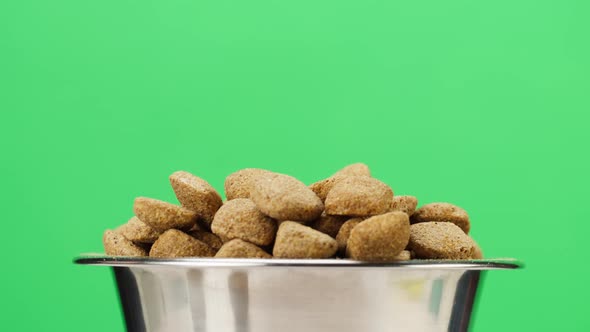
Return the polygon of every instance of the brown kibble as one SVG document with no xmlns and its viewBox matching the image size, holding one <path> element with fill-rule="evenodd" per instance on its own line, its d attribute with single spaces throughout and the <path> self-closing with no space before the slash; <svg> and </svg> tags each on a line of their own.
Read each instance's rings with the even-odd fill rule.
<svg viewBox="0 0 590 332">
<path fill-rule="evenodd" d="M 142 197 L 139 197 L 135 199 L 133 210 L 135 214 L 140 220 L 159 231 L 164 231 L 172 228 L 187 229 L 191 228 L 195 223 L 197 219 L 197 215 L 194 211 L 169 203 L 154 199 Z"/>
<path fill-rule="evenodd" d="M 404 212 L 391 212 L 385 214 L 372 217 L 365 220 L 352 229 L 350 236 L 347 243 L 346 252 L 347 257 L 358 260 L 371 261 L 387 261 L 396 260 L 397 257 L 408 244 L 410 233 L 409 217 Z"/>
<path fill-rule="evenodd" d="M 349 165 L 340 170 L 330 177 L 312 184 L 308 187 L 324 202 L 326 198 L 328 193 L 333 187 L 336 183 L 345 178 L 351 176 L 371 176 L 368 166 L 362 163 L 354 163 L 356 164 Z"/>
<path fill-rule="evenodd" d="M 262 212 L 267 215 L 280 221 L 285 220 L 300 221 L 304 222 L 314 220 L 320 216 L 324 208 L 322 201 L 304 184 L 300 181 L 290 176 L 273 172 L 272 174 L 255 178 L 255 185 L 251 193 L 251 199 Z"/>
<path fill-rule="evenodd" d="M 238 198 L 250 198 L 255 179 L 260 176 L 264 176 L 273 173 L 267 170 L 252 168 L 247 168 L 235 172 L 226 177 L 224 185 L 225 190 L 225 194 L 228 201 Z"/>
<path fill-rule="evenodd" d="M 255 245 L 239 239 L 233 239 L 222 246 L 214 257 L 219 258 L 272 258 L 272 256 L 257 246 Z"/>
<path fill-rule="evenodd" d="M 361 222 L 364 220 L 361 218 L 352 218 L 347 221 L 342 225 L 337 234 L 336 239 L 338 246 L 338 251 L 339 255 L 344 256 L 346 251 L 347 242 L 350 236 L 352 229 Z"/>
<path fill-rule="evenodd" d="M 417 258 L 434 259 L 469 259 L 473 257 L 476 244 L 463 230 L 453 223 L 447 222 L 421 222 L 410 226 L 410 241 L 408 245 L 409 249 L 414 251 Z"/>
<path fill-rule="evenodd" d="M 437 221 L 442 222 L 450 222 L 455 224 L 461 228 L 468 235 L 470 228 L 470 223 L 468 215 L 464 209 L 449 203 L 430 203 L 421 207 L 411 215 L 411 223 L 413 224 L 423 222 Z"/>
<path fill-rule="evenodd" d="M 394 196 L 391 205 L 390 211 L 398 211 L 406 213 L 410 216 L 414 213 L 418 203 L 417 198 L 413 196 L 402 195 L 400 196 Z"/>
<path fill-rule="evenodd" d="M 226 239 L 233 239 L 238 238 L 251 243 L 262 246 L 272 244 L 276 233 L 277 227 L 276 221 L 262 213 L 250 199 L 239 198 L 226 202 L 219 210 L 215 216 L 211 227 L 213 233 Z"/>
<path fill-rule="evenodd" d="M 155 229 L 143 222 L 138 218 L 134 216 L 125 224 L 116 229 L 121 233 L 124 237 L 131 241 L 135 243 L 151 243 L 155 242 L 162 232 Z"/>
<path fill-rule="evenodd" d="M 395 260 L 402 261 L 411 260 L 412 256 L 411 257 L 411 252 L 407 250 L 403 250 L 393 259 Z"/>
<path fill-rule="evenodd" d="M 390 208 L 393 197 L 393 192 L 390 187 L 378 180 L 368 177 L 348 177 L 338 182 L 327 195 L 325 203 L 325 209 L 327 214 L 332 215 L 359 216 L 369 216 L 382 214 L 387 212 Z"/>
<path fill-rule="evenodd" d="M 202 241 L 210 247 L 216 252 L 220 249 L 223 244 L 223 242 L 220 237 L 212 233 L 206 231 L 198 230 L 193 230 L 186 233 L 198 240 Z"/>
<path fill-rule="evenodd" d="M 162 234 L 154 243 L 149 253 L 149 257 L 164 257 L 168 258 L 181 257 L 212 257 L 216 253 L 208 245 L 176 229 L 170 229 Z"/>
<path fill-rule="evenodd" d="M 199 220 L 206 226 L 209 227 L 217 210 L 222 206 L 222 199 L 215 189 L 206 181 L 190 173 L 183 171 L 178 171 L 169 176 L 169 180 L 179 202 L 184 207 L 195 212 L 199 216 Z"/>
<path fill-rule="evenodd" d="M 341 227 L 346 221 L 349 217 L 341 216 L 333 216 L 323 213 L 320 217 L 310 225 L 313 228 L 334 238 L 336 237 Z"/>
<path fill-rule="evenodd" d="M 338 247 L 335 239 L 328 235 L 296 222 L 285 221 L 280 226 L 277 233 L 275 244 L 273 250 L 273 256 L 276 258 L 328 258 L 334 256 Z"/>
<path fill-rule="evenodd" d="M 136 245 L 119 233 L 111 230 L 106 230 L 103 235 L 103 245 L 105 250 L 105 254 L 109 256 L 147 256 L 147 252 L 142 248 Z"/>
</svg>

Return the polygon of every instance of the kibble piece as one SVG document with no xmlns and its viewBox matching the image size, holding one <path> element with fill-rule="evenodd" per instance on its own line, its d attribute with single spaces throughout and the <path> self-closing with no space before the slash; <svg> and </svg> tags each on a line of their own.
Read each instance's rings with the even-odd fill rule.
<svg viewBox="0 0 590 332">
<path fill-rule="evenodd" d="M 290 176 L 277 173 L 255 178 L 255 185 L 251 193 L 251 199 L 263 213 L 273 218 L 281 221 L 285 220 L 300 221 L 304 222 L 313 220 L 319 217 L 324 209 L 324 205 L 317 195 L 300 181 Z"/>
<path fill-rule="evenodd" d="M 276 258 L 328 258 L 334 256 L 338 247 L 335 239 L 328 235 L 301 224 L 295 222 L 285 221 L 280 226 L 277 233 L 275 244 L 273 250 L 273 256 Z"/>
<path fill-rule="evenodd" d="M 371 175 L 370 171 L 367 165 L 360 163 L 349 165 L 340 170 L 330 177 L 326 179 L 316 182 L 309 186 L 310 189 L 315 192 L 318 197 L 324 202 L 328 193 L 333 187 L 336 183 L 345 178 L 351 176 L 366 176 L 370 177 Z"/>
<path fill-rule="evenodd" d="M 254 185 L 254 181 L 257 177 L 272 174 L 272 172 L 266 170 L 253 168 L 246 168 L 233 173 L 226 177 L 224 185 L 225 190 L 225 194 L 228 201 L 238 198 L 250 198 L 251 192 Z"/>
<path fill-rule="evenodd" d="M 194 211 L 169 203 L 154 199 L 142 197 L 139 197 L 135 199 L 133 210 L 135 214 L 140 220 L 159 231 L 165 231 L 172 228 L 185 229 L 191 228 L 196 222 L 198 217 Z"/>
<path fill-rule="evenodd" d="M 470 223 L 468 214 L 464 209 L 449 203 L 430 203 L 421 207 L 411 215 L 411 223 L 430 222 L 430 221 L 449 222 L 453 223 L 460 227 L 468 235 L 470 228 Z"/>
<path fill-rule="evenodd" d="M 411 252 L 407 250 L 403 250 L 394 258 L 395 260 L 402 261 L 411 260 Z"/>
<path fill-rule="evenodd" d="M 410 230 L 410 241 L 408 245 L 409 249 L 414 251 L 417 258 L 434 259 L 469 259 L 473 257 L 476 244 L 470 237 L 463 232 L 463 230 L 453 223 L 447 222 L 424 222 L 411 225 Z"/>
<path fill-rule="evenodd" d="M 138 218 L 134 216 L 125 224 L 119 227 L 117 230 L 119 232 L 129 240 L 135 243 L 151 243 L 155 242 L 162 232 L 155 229 L 143 222 Z"/>
<path fill-rule="evenodd" d="M 214 215 L 222 204 L 222 199 L 215 189 L 206 181 L 190 173 L 183 171 L 178 171 L 169 176 L 170 182 L 178 200 L 182 206 L 196 212 L 199 217 L 199 220 L 207 226 L 211 224 Z"/>
<path fill-rule="evenodd" d="M 165 257 L 169 258 L 178 257 L 212 257 L 215 253 L 213 249 L 203 242 L 196 239 L 187 234 L 175 229 L 170 229 L 162 234 L 154 243 L 149 253 L 149 257 Z"/>
<path fill-rule="evenodd" d="M 415 212 L 418 202 L 416 197 L 412 196 L 404 195 L 399 196 L 394 196 L 391 205 L 390 211 L 400 211 L 405 213 L 411 216 Z"/>
<path fill-rule="evenodd" d="M 315 221 L 311 225 L 311 227 L 334 238 L 336 237 L 341 227 L 348 219 L 348 217 L 342 216 L 333 216 L 322 213 L 322 215 Z"/>
<path fill-rule="evenodd" d="M 205 243 L 210 247 L 216 252 L 220 249 L 223 244 L 223 242 L 220 237 L 212 233 L 206 231 L 198 230 L 193 230 L 188 232 L 187 233 L 187 234 Z"/>
<path fill-rule="evenodd" d="M 222 246 L 214 257 L 219 258 L 272 258 L 272 256 L 257 246 L 255 245 L 239 239 L 233 239 Z"/>
<path fill-rule="evenodd" d="M 365 220 L 352 229 L 350 236 L 347 243 L 346 252 L 347 257 L 357 260 L 372 261 L 387 261 L 396 260 L 397 257 L 408 244 L 410 233 L 409 217 L 405 213 L 399 212 L 392 212 L 372 217 Z"/>
<path fill-rule="evenodd" d="M 382 214 L 387 212 L 390 208 L 393 197 L 393 192 L 390 187 L 378 180 L 368 177 L 349 177 L 340 181 L 331 189 L 326 198 L 325 205 L 325 210 L 327 214 L 332 215 L 359 216 L 369 216 Z"/>
<path fill-rule="evenodd" d="M 136 245 L 121 234 L 117 232 L 110 230 L 106 230 L 103 235 L 103 244 L 105 251 L 106 255 L 113 256 L 147 256 L 147 252 L 141 247 Z"/>
<path fill-rule="evenodd" d="M 226 202 L 218 211 L 214 218 L 211 228 L 213 233 L 226 239 L 233 239 L 238 238 L 251 243 L 262 246 L 272 244 L 276 233 L 277 227 L 276 221 L 262 213 L 250 199 L 239 198 Z"/>
<path fill-rule="evenodd" d="M 351 232 L 354 227 L 364 220 L 361 218 L 353 218 L 346 221 L 341 227 L 336 237 L 336 239 L 338 246 L 338 251 L 339 255 L 344 256 L 346 251 L 346 246 Z"/>
</svg>

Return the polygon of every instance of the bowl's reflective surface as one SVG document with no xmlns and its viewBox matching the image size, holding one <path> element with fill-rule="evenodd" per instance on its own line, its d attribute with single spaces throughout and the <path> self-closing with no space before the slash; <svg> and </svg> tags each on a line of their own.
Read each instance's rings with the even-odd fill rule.
<svg viewBox="0 0 590 332">
<path fill-rule="evenodd" d="M 468 261 L 417 260 L 386 263 L 369 263 L 344 260 L 216 259 L 160 259 L 85 255 L 74 260 L 80 264 L 113 266 L 129 331 L 268 332 L 305 332 L 460 331 L 467 330 L 481 270 L 518 268 L 522 265 L 515 260 L 507 259 Z"/>
</svg>

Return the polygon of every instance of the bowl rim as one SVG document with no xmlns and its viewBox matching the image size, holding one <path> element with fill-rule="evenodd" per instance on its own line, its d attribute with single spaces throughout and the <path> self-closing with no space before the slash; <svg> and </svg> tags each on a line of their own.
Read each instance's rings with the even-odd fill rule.
<svg viewBox="0 0 590 332">
<path fill-rule="evenodd" d="M 514 258 L 503 258 L 468 260 L 427 260 L 417 259 L 405 261 L 377 262 L 358 261 L 346 259 L 274 259 L 216 258 L 163 258 L 120 256 L 110 256 L 102 254 L 86 253 L 73 258 L 73 263 L 83 265 L 97 265 L 117 267 L 127 266 L 152 267 L 160 266 L 194 268 L 222 268 L 283 267 L 315 267 L 338 268 L 384 268 L 439 269 L 482 270 L 507 269 L 518 269 L 524 267 L 524 263 Z"/>
</svg>

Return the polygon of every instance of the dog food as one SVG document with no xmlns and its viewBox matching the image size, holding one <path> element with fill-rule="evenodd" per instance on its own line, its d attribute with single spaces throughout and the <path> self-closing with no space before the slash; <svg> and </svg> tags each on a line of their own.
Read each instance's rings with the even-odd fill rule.
<svg viewBox="0 0 590 332">
<path fill-rule="evenodd" d="M 227 202 L 217 212 L 212 223 L 211 228 L 212 232 L 226 239 L 233 239 L 238 238 L 251 243 L 262 246 L 270 245 L 274 240 L 277 229 L 277 224 L 275 220 L 262 213 L 250 199 L 242 198 L 238 198 Z"/>
<path fill-rule="evenodd" d="M 113 256 L 148 256 L 154 258 L 192 257 L 286 259 L 320 259 L 339 258 L 375 262 L 421 259 L 483 259 L 482 250 L 468 234 L 471 225 L 467 211 L 450 203 L 428 203 L 417 209 L 418 199 L 414 196 L 404 195 L 396 196 L 388 185 L 374 178 L 366 164 L 358 163 L 344 167 L 328 178 L 308 186 L 293 177 L 263 169 L 248 168 L 234 172 L 224 180 L 226 202 L 207 181 L 185 171 L 178 171 L 169 176 L 170 183 L 180 205 L 144 197 L 136 198 L 133 207 L 135 216 L 114 230 L 106 230 L 103 235 L 105 254 Z"/>
<path fill-rule="evenodd" d="M 460 227 L 467 235 L 470 229 L 470 223 L 468 215 L 466 211 L 459 207 L 449 203 L 431 203 L 423 206 L 417 210 L 412 214 L 411 219 L 412 224 L 416 223 L 434 221 L 444 221 L 453 223 Z"/>
<path fill-rule="evenodd" d="M 259 247 L 251 243 L 244 241 L 240 239 L 233 239 L 223 245 L 219 250 L 215 256 L 217 258 L 272 258 L 272 256 Z"/>
<path fill-rule="evenodd" d="M 463 230 L 453 223 L 449 222 L 425 222 L 410 225 L 410 240 L 408 246 L 409 249 L 413 250 L 418 258 L 431 259 L 469 259 L 476 255 L 476 244 Z"/>
<path fill-rule="evenodd" d="M 306 226 L 295 222 L 286 221 L 280 224 L 277 234 L 275 244 L 273 250 L 273 256 L 276 258 L 328 258 L 334 256 L 338 248 L 337 241 L 328 235 Z"/>
<path fill-rule="evenodd" d="M 198 216 L 200 221 L 207 227 L 209 227 L 217 210 L 222 206 L 222 199 L 215 189 L 206 181 L 196 176 L 184 171 L 178 171 L 169 176 L 169 180 L 179 202 L 184 207 L 195 212 Z"/>
<path fill-rule="evenodd" d="M 170 229 L 162 234 L 153 244 L 149 253 L 149 257 L 211 257 L 215 255 L 215 252 L 205 243 L 196 239 L 181 231 L 174 229 Z"/>
<path fill-rule="evenodd" d="M 395 260 L 398 255 L 405 249 L 409 241 L 410 235 L 410 228 L 409 217 L 404 212 L 391 212 L 369 218 L 363 221 L 353 228 L 347 241 L 346 256 L 352 259 L 370 261 L 384 261 Z"/>
</svg>

